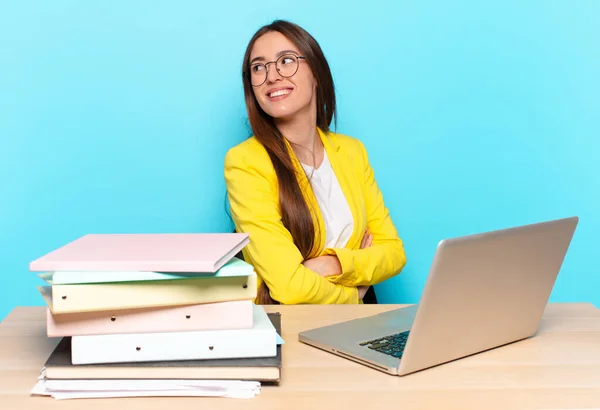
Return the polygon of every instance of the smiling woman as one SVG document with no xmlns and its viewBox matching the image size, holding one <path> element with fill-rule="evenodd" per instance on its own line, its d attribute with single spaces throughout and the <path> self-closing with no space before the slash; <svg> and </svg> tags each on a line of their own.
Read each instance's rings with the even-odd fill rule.
<svg viewBox="0 0 600 410">
<path fill-rule="evenodd" d="M 336 111 L 334 84 L 327 60 L 315 39 L 301 27 L 289 22 L 279 20 L 259 29 L 249 42 L 242 65 L 245 100 L 253 136 L 227 152 L 224 171 L 232 217 L 237 231 L 249 233 L 251 242 L 243 251 L 244 258 L 254 266 L 259 277 L 257 303 L 265 304 L 274 303 L 294 304 L 307 303 L 359 303 L 371 285 L 379 283 L 399 273 L 406 263 L 404 249 L 378 187 L 363 144 L 355 138 L 332 132 L 330 126 Z"/>
</svg>

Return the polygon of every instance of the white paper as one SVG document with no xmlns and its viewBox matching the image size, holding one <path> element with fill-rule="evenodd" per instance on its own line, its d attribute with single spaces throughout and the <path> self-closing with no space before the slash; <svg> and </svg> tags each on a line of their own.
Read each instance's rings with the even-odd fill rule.
<svg viewBox="0 0 600 410">
<path fill-rule="evenodd" d="M 47 380 L 40 378 L 30 393 L 36 395 L 50 396 L 59 400 L 85 398 L 147 397 L 215 397 L 238 398 L 252 398 L 260 393 L 261 383 L 253 381 L 219 380 L 80 380 Z"/>
<path fill-rule="evenodd" d="M 216 395 L 198 391 L 165 391 L 149 392 L 151 391 L 133 392 L 87 392 L 65 393 L 52 393 L 51 396 L 56 400 L 79 399 L 104 398 L 115 398 L 138 397 L 216 397 L 242 399 L 246 399 L 253 398 L 257 393 L 242 391 L 241 392 L 233 391 L 225 395 Z"/>
</svg>

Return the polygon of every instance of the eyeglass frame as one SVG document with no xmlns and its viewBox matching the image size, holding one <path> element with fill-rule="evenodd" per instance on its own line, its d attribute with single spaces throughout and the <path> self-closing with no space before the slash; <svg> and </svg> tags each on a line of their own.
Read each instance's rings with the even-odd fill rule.
<svg viewBox="0 0 600 410">
<path fill-rule="evenodd" d="M 294 76 L 297 72 L 300 65 L 298 60 L 296 69 L 292 75 L 286 76 L 282 75 L 277 66 L 277 62 L 283 58 L 287 56 L 292 56 L 299 60 L 306 60 L 306 57 L 293 54 L 294 53 L 287 53 L 282 55 L 275 60 L 269 61 L 265 63 L 255 63 L 250 65 L 248 70 L 246 74 L 250 83 L 252 87 L 258 87 L 263 85 L 267 81 L 269 73 L 269 64 L 275 63 L 276 70 L 279 75 L 284 78 L 290 78 Z M 252 84 L 251 75 L 252 77 L 251 69 L 253 65 L 257 65 L 259 64 L 264 65 L 266 73 L 263 82 L 257 85 Z"/>
</svg>

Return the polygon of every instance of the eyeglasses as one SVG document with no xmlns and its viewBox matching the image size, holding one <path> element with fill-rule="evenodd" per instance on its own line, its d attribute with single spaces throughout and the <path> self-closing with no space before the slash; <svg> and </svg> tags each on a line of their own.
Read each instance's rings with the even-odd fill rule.
<svg viewBox="0 0 600 410">
<path fill-rule="evenodd" d="M 293 54 L 284 54 L 274 61 L 270 61 L 266 63 L 257 63 L 250 65 L 250 70 L 249 75 L 251 84 L 256 87 L 262 85 L 267 80 L 268 74 L 268 68 L 269 64 L 275 63 L 276 69 L 280 76 L 287 78 L 291 77 L 296 74 L 299 67 L 299 59 L 305 59 L 305 56 L 297 56 Z"/>
</svg>

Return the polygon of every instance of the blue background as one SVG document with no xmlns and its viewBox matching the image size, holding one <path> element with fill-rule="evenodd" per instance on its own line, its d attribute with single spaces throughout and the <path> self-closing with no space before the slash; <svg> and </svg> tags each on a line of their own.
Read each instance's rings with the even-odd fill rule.
<svg viewBox="0 0 600 410">
<path fill-rule="evenodd" d="M 381 302 L 417 302 L 439 239 L 573 215 L 581 216 L 580 224 L 550 300 L 555 301 L 590 301 L 600 306 L 600 278 L 597 266 L 600 198 L 600 24 L 600 2 L 594 1 L 388 1 L 372 0 L 345 6 L 343 2 L 262 0 L 258 2 L 136 1 L 20 1 L 0 3 L 0 268 L 4 279 L 0 291 L 0 319 L 16 305 L 44 305 L 35 287 L 44 283 L 27 269 L 30 261 L 86 233 L 151 232 L 210 232 L 230 230 L 222 168 L 226 150 L 249 136 L 240 78 L 240 63 L 247 42 L 258 26 L 282 17 L 301 24 L 318 39 L 331 65 L 338 91 L 339 113 L 338 131 L 358 137 L 365 143 L 387 204 L 406 246 L 409 263 L 401 275 L 377 287 Z"/>
</svg>

